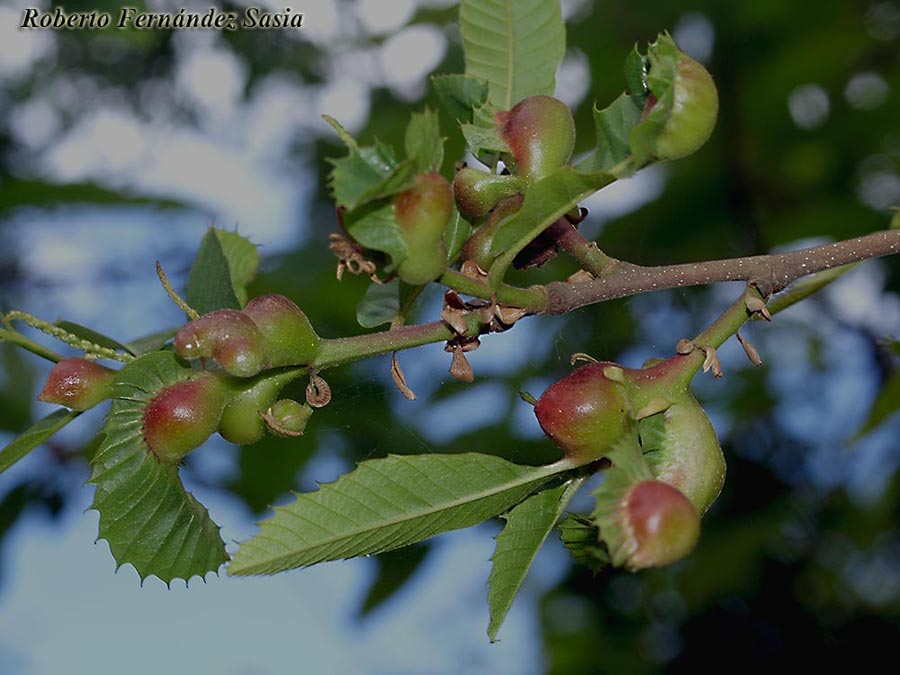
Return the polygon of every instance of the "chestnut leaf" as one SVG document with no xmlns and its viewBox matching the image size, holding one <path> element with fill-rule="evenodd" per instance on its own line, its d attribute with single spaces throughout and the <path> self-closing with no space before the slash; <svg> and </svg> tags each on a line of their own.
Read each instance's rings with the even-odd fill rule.
<svg viewBox="0 0 900 675">
<path fill-rule="evenodd" d="M 270 574 L 327 561 L 376 554 L 412 544 L 444 532 L 469 527 L 502 513 L 521 502 L 554 477 L 570 469 L 569 465 L 555 464 L 539 467 L 518 465 L 491 455 L 467 453 L 387 457 L 361 462 L 354 471 L 309 493 L 297 494 L 294 503 L 275 508 L 274 515 L 261 523 L 259 534 L 241 544 L 227 570 L 230 575 Z"/>
<path fill-rule="evenodd" d="M 521 587 L 535 557 L 559 519 L 568 503 L 584 482 L 584 478 L 578 478 L 532 495 L 501 517 L 507 522 L 496 538 L 496 549 L 491 559 L 493 564 L 489 580 L 488 602 L 491 616 L 488 631 L 489 637 L 493 642 L 514 599 Z"/>
<path fill-rule="evenodd" d="M 553 95 L 556 87 L 556 75 L 565 53 L 565 32 L 559 0 L 462 0 L 460 7 L 460 28 L 466 65 L 465 75 L 488 83 L 488 102 L 498 109 L 508 110 L 519 101 L 531 95 Z"/>
</svg>

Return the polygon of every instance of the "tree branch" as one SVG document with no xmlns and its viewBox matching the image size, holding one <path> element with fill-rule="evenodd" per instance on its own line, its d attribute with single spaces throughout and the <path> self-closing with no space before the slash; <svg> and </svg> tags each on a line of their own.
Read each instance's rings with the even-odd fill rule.
<svg viewBox="0 0 900 675">
<path fill-rule="evenodd" d="M 621 261 L 606 267 L 607 274 L 599 278 L 579 283 L 553 282 L 547 284 L 548 301 L 545 313 L 560 314 L 590 304 L 651 291 L 729 281 L 749 281 L 766 297 L 785 288 L 793 281 L 814 273 L 858 261 L 900 253 L 900 230 L 889 230 L 830 244 L 778 254 L 754 256 L 686 264 L 647 267 Z"/>
</svg>

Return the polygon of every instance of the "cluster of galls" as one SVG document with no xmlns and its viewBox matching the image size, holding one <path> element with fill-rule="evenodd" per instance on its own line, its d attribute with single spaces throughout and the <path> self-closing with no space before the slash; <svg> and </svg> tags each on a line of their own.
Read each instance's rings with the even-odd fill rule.
<svg viewBox="0 0 900 675">
<path fill-rule="evenodd" d="M 276 400 L 287 379 L 267 370 L 311 364 L 317 354 L 320 340 L 306 316 L 292 301 L 281 295 L 266 295 L 251 300 L 242 311 L 223 309 L 206 314 L 182 327 L 174 338 L 174 351 L 185 360 L 201 359 L 205 367 L 212 358 L 220 367 L 200 370 L 184 380 L 164 387 L 152 397 L 143 412 L 143 437 L 150 451 L 162 462 L 175 463 L 217 431 L 227 440 L 242 445 L 257 442 L 267 431 L 282 436 L 301 435 L 312 412 L 309 405 L 287 399 Z M 39 398 L 43 401 L 60 404 L 75 410 L 86 410 L 112 396 L 116 372 L 85 358 L 70 358 L 59 362 L 52 370 Z"/>
<path fill-rule="evenodd" d="M 714 430 L 701 406 L 687 389 L 666 384 L 666 375 L 672 372 L 680 356 L 636 370 L 605 361 L 582 366 L 548 388 L 535 405 L 534 411 L 543 430 L 564 452 L 566 459 L 579 466 L 602 460 L 609 464 L 603 489 L 598 490 L 594 520 L 615 564 L 635 569 L 667 565 L 689 554 L 699 538 L 700 518 L 720 493 L 725 474 L 725 460 Z M 636 459 L 643 471 L 633 471 L 629 464 L 636 460 L 616 453 L 616 442 L 636 428 L 639 434 L 640 454 Z"/>
</svg>

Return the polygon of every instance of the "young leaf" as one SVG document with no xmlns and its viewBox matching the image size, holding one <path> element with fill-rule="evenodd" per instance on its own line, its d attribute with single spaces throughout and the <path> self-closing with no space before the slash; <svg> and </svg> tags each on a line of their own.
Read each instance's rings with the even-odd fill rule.
<svg viewBox="0 0 900 675">
<path fill-rule="evenodd" d="M 432 76 L 432 82 L 439 99 L 453 119 L 463 123 L 471 123 L 473 119 L 473 110 L 481 106 L 486 102 L 488 94 L 488 87 L 485 81 L 459 74 L 443 74 Z"/>
<path fill-rule="evenodd" d="M 168 584 L 175 578 L 188 580 L 195 575 L 203 577 L 208 572 L 217 570 L 228 558 L 217 526 L 210 518 L 206 509 L 184 488 L 175 465 L 161 464 L 149 450 L 143 436 L 143 414 L 151 399 L 164 387 L 189 378 L 192 372 L 170 352 L 154 352 L 131 362 L 120 370 L 113 384 L 114 399 L 103 430 L 104 440 L 92 459 L 93 472 L 89 481 L 97 487 L 92 507 L 100 513 L 99 538 L 106 539 L 118 564 L 132 563 L 142 580 L 153 574 Z"/>
<path fill-rule="evenodd" d="M 448 263 L 455 261 L 462 249 L 472 230 L 471 224 L 461 216 L 458 210 L 454 206 L 453 215 L 444 232 L 444 241 L 447 251 L 447 257 Z"/>
<path fill-rule="evenodd" d="M 390 322 L 396 317 L 400 307 L 400 281 L 395 279 L 385 284 L 371 284 L 367 289 L 357 308 L 357 321 L 363 328 L 372 328 Z"/>
<path fill-rule="evenodd" d="M 360 147 L 348 132 L 333 118 L 325 116 L 325 120 L 333 127 L 349 150 L 347 157 L 327 160 L 334 166 L 329 175 L 329 187 L 337 206 L 352 210 L 371 202 L 393 195 L 408 187 L 413 174 L 413 165 L 410 161 L 399 162 L 390 147 L 377 140 L 374 146 Z"/>
<path fill-rule="evenodd" d="M 604 110 L 592 109 L 596 131 L 596 149 L 584 160 L 578 164 L 577 169 L 583 171 L 609 171 L 626 160 L 631 156 L 630 133 L 632 128 L 639 123 L 642 111 L 633 98 L 626 94 L 622 94 Z"/>
<path fill-rule="evenodd" d="M 160 349 L 166 342 L 174 336 L 179 328 L 169 328 L 132 340 L 128 343 L 129 351 L 138 356 Z"/>
<path fill-rule="evenodd" d="M 77 417 L 81 412 L 59 409 L 38 421 L 5 446 L 0 452 L 0 474 L 5 471 L 36 448 Z"/>
<path fill-rule="evenodd" d="M 386 253 L 390 256 L 395 267 L 401 263 L 407 256 L 407 245 L 395 216 L 393 205 L 389 202 L 368 204 L 345 214 L 343 222 L 344 227 L 354 240 L 365 248 Z"/>
<path fill-rule="evenodd" d="M 488 631 L 489 638 L 493 642 L 514 599 L 521 587 L 527 573 L 538 552 L 568 503 L 583 483 L 584 479 L 579 478 L 533 495 L 519 504 L 503 517 L 506 521 L 505 527 L 496 538 L 496 548 L 492 559 L 493 565 L 490 576 L 488 600 L 491 616 Z"/>
<path fill-rule="evenodd" d="M 235 293 L 229 265 L 215 228 L 209 228 L 204 236 L 198 253 L 190 270 L 186 300 L 189 305 L 202 315 L 218 309 L 240 309 L 241 305 Z"/>
<path fill-rule="evenodd" d="M 298 494 L 295 503 L 276 508 L 273 517 L 261 523 L 259 534 L 242 544 L 229 566 L 230 575 L 269 574 L 326 561 L 376 554 L 418 542 L 440 533 L 471 526 L 504 512 L 527 497 L 554 476 L 567 469 L 557 464 L 540 467 L 521 466 L 490 455 L 468 453 L 455 455 L 432 454 L 413 456 L 394 456 L 362 462 L 354 471 L 310 493 Z"/>
<path fill-rule="evenodd" d="M 423 113 L 413 113 L 405 133 L 405 148 L 407 159 L 411 162 L 415 173 L 423 173 L 434 170 L 439 172 L 443 159 L 443 151 L 444 139 L 440 134 L 440 128 L 438 116 L 436 112 L 426 108 Z"/>
<path fill-rule="evenodd" d="M 492 252 L 495 256 L 506 252 L 517 246 L 516 251 L 533 239 L 559 218 L 568 212 L 582 200 L 615 180 L 614 176 L 602 171 L 583 173 L 564 166 L 535 181 L 528 190 L 521 208 L 501 226 L 492 240 Z"/>
<path fill-rule="evenodd" d="M 576 514 L 569 514 L 560 524 L 560 538 L 575 560 L 587 566 L 596 574 L 600 572 L 610 564 L 608 552 L 599 537 L 599 529 L 587 517 Z"/>
<path fill-rule="evenodd" d="M 259 258 L 258 247 L 245 237 L 235 232 L 215 229 L 215 231 L 221 245 L 223 253 L 228 263 L 233 288 L 236 296 L 241 306 L 245 305 L 248 299 L 247 287 L 255 277 L 259 264 Z"/>
<path fill-rule="evenodd" d="M 555 76 L 565 53 L 565 30 L 558 0 L 463 0 L 460 7 L 460 25 L 466 64 L 465 75 L 486 81 L 489 88 L 488 101 L 498 109 L 507 110 L 526 96 L 543 94 L 553 96 L 555 89 Z"/>
</svg>

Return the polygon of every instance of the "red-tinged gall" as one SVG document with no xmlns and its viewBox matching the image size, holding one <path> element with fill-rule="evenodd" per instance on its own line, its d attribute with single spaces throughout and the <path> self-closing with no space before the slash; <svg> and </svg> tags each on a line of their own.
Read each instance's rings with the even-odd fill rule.
<svg viewBox="0 0 900 675">
<path fill-rule="evenodd" d="M 174 464 L 190 451 L 201 445 L 217 428 L 228 396 L 227 391 L 218 377 L 209 373 L 203 373 L 191 379 L 165 387 L 147 405 L 143 419 L 143 436 L 150 450 L 163 463 Z"/>
<path fill-rule="evenodd" d="M 685 557 L 693 550 L 699 538 L 700 528 L 700 517 L 691 502 L 677 489 L 665 483 L 653 480 L 644 480 L 629 489 L 624 498 L 623 513 L 626 529 L 633 541 L 634 548 L 626 563 L 627 567 L 634 570 L 668 565 Z"/>
<path fill-rule="evenodd" d="M 62 405 L 74 410 L 81 411 L 94 407 L 109 396 L 111 383 L 117 372 L 99 364 L 94 361 L 79 357 L 62 359 L 53 367 L 38 399 L 44 402 Z"/>
<path fill-rule="evenodd" d="M 540 95 L 525 98 L 509 110 L 496 113 L 496 119 L 502 136 L 511 150 L 515 164 L 515 174 L 530 180 L 543 176 L 552 171 L 565 165 L 570 159 L 575 143 L 575 126 L 571 111 L 563 102 L 553 97 Z"/>
<path fill-rule="evenodd" d="M 601 457 L 626 430 L 628 409 L 624 386 L 608 376 L 623 372 L 622 366 L 608 362 L 597 362 L 582 366 L 549 387 L 535 404 L 534 412 L 543 430 L 564 452 L 567 457 L 579 462 L 587 462 Z"/>
<path fill-rule="evenodd" d="M 407 248 L 407 256 L 398 267 L 397 272 L 401 280 L 412 285 L 423 285 L 438 278 L 445 268 L 447 252 L 443 237 L 443 233 L 453 214 L 453 197 L 450 183 L 437 172 L 433 172 L 417 175 L 413 187 L 397 195 L 393 202 L 394 214 Z"/>
<path fill-rule="evenodd" d="M 258 373 L 267 366 L 262 333 L 250 317 L 239 311 L 231 309 L 221 309 L 204 315 L 181 328 L 175 336 L 174 346 L 176 353 L 184 358 L 214 357 L 226 372 L 237 377 L 250 377 Z"/>
<path fill-rule="evenodd" d="M 318 352 L 320 341 L 307 317 L 294 302 L 282 295 L 272 294 L 255 298 L 246 305 L 243 311 L 257 326 L 262 334 L 264 350 L 270 366 L 275 367 L 290 365 L 306 365 L 313 361 Z"/>
</svg>

